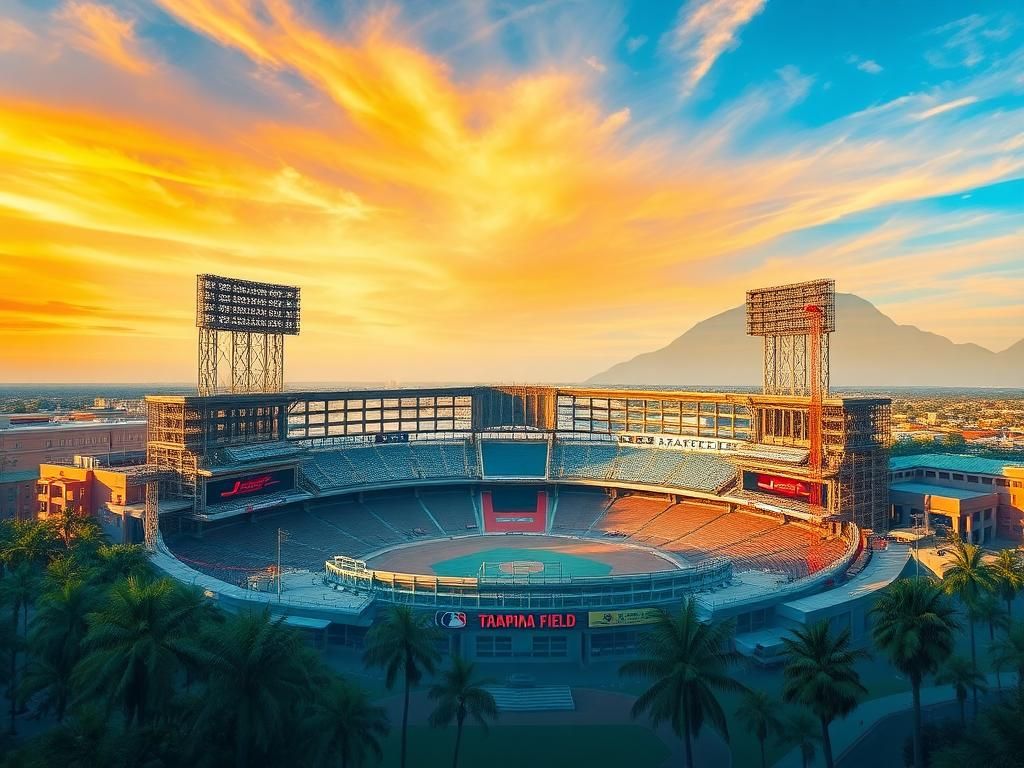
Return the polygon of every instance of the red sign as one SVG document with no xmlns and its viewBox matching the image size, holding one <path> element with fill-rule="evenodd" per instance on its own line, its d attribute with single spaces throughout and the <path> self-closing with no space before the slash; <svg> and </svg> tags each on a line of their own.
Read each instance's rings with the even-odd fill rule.
<svg viewBox="0 0 1024 768">
<path fill-rule="evenodd" d="M 809 498 L 811 494 L 810 484 L 794 479 L 771 475 L 757 474 L 757 489 L 793 498 Z"/>
<path fill-rule="evenodd" d="M 576 615 L 571 613 L 511 613 L 489 614 L 484 613 L 476 615 L 477 627 L 481 629 L 567 629 L 576 626 Z"/>
<path fill-rule="evenodd" d="M 259 493 L 278 483 L 271 475 L 268 474 L 242 480 L 236 480 L 230 489 L 220 493 L 220 498 L 229 498 Z"/>
</svg>

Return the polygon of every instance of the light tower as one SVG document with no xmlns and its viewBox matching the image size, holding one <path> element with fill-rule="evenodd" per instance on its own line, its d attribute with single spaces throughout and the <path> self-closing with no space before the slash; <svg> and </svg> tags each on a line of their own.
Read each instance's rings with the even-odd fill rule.
<svg viewBox="0 0 1024 768">
<path fill-rule="evenodd" d="M 764 338 L 763 372 L 763 390 L 765 394 L 807 397 L 809 401 L 805 429 L 793 428 L 790 437 L 806 439 L 809 447 L 808 463 L 810 486 L 809 505 L 814 516 L 821 516 L 823 509 L 823 485 L 822 478 L 824 459 L 823 402 L 829 391 L 829 334 L 835 330 L 835 290 L 833 280 L 818 280 L 747 291 L 746 326 L 747 334 Z"/>
<path fill-rule="evenodd" d="M 221 392 L 240 393 L 279 392 L 283 390 L 284 364 L 284 336 L 299 334 L 300 291 L 298 287 L 248 281 L 212 275 L 197 275 L 196 324 L 199 330 L 198 361 L 198 394 L 205 396 Z"/>
</svg>

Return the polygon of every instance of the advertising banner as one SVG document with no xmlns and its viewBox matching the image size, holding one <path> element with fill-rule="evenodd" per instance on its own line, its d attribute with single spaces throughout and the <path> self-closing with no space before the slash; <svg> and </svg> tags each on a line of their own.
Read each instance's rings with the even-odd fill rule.
<svg viewBox="0 0 1024 768">
<path fill-rule="evenodd" d="M 806 480 L 770 474 L 747 471 L 743 473 L 743 487 L 747 490 L 756 491 L 782 497 L 806 501 L 810 499 L 812 483 Z M 822 485 L 821 492 L 822 503 L 826 501 L 826 488 Z"/>
<path fill-rule="evenodd" d="M 599 627 L 632 626 L 647 625 L 657 622 L 663 612 L 657 609 L 633 609 L 635 610 L 611 611 L 591 611 L 588 615 L 588 627 L 592 628 Z"/>
<path fill-rule="evenodd" d="M 399 443 L 409 443 L 409 432 L 389 432 L 387 433 L 376 433 L 374 436 L 374 441 L 376 444 Z"/>
<path fill-rule="evenodd" d="M 293 489 L 295 485 L 294 469 L 288 468 L 210 481 L 206 483 L 206 505 L 209 506 L 272 494 Z"/>
</svg>

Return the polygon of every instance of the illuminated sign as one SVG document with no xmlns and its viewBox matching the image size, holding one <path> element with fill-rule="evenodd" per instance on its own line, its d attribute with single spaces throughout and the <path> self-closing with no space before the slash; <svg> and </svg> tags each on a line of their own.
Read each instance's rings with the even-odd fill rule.
<svg viewBox="0 0 1024 768">
<path fill-rule="evenodd" d="M 475 628 L 483 629 L 555 629 L 572 628 L 576 626 L 576 615 L 571 613 L 543 613 L 539 614 L 527 613 L 500 613 L 496 614 L 480 613 L 473 618 Z"/>
<path fill-rule="evenodd" d="M 374 436 L 374 441 L 376 444 L 399 443 L 409 443 L 409 432 L 393 432 L 391 433 L 376 433 Z"/>
<path fill-rule="evenodd" d="M 651 624 L 656 623 L 664 614 L 660 609 L 637 609 L 622 611 L 591 611 L 588 615 L 588 624 L 589 628 L 600 627 L 631 626 Z"/>
<path fill-rule="evenodd" d="M 742 445 L 742 441 L 724 439 L 685 437 L 661 434 L 633 433 L 620 433 L 617 437 L 619 444 L 623 444 L 672 450 L 721 453 L 736 452 Z"/>
<path fill-rule="evenodd" d="M 437 626 L 447 629 L 459 630 L 465 628 L 481 630 L 501 630 L 520 629 L 555 630 L 576 628 L 579 619 L 575 613 L 540 613 L 532 612 L 476 613 L 468 614 L 462 611 L 439 611 L 435 613 L 434 622 Z"/>
<path fill-rule="evenodd" d="M 810 500 L 811 492 L 813 485 L 810 481 L 771 474 L 748 472 L 744 472 L 743 485 L 745 489 L 798 500 Z M 826 498 L 824 485 L 821 490 L 822 494 L 822 502 Z"/>
<path fill-rule="evenodd" d="M 294 469 L 286 469 L 228 478 L 207 482 L 206 487 L 206 505 L 212 505 L 289 490 L 294 488 Z"/>
</svg>

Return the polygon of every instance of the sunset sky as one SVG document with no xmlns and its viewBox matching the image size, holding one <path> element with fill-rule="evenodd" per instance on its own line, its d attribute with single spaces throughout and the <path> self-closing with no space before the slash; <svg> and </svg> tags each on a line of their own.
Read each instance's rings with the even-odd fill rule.
<svg viewBox="0 0 1024 768">
<path fill-rule="evenodd" d="M 267 0 L 0 0 L 0 381 L 191 381 L 196 373 L 195 274 L 207 272 L 302 286 L 303 334 L 288 341 L 288 381 L 575 381 L 669 341 L 697 321 L 741 303 L 746 288 L 828 276 L 899 321 L 999 351 L 1024 337 L 1024 8 L 1015 3 L 770 0 L 463 2 L 388 3 Z"/>
</svg>

